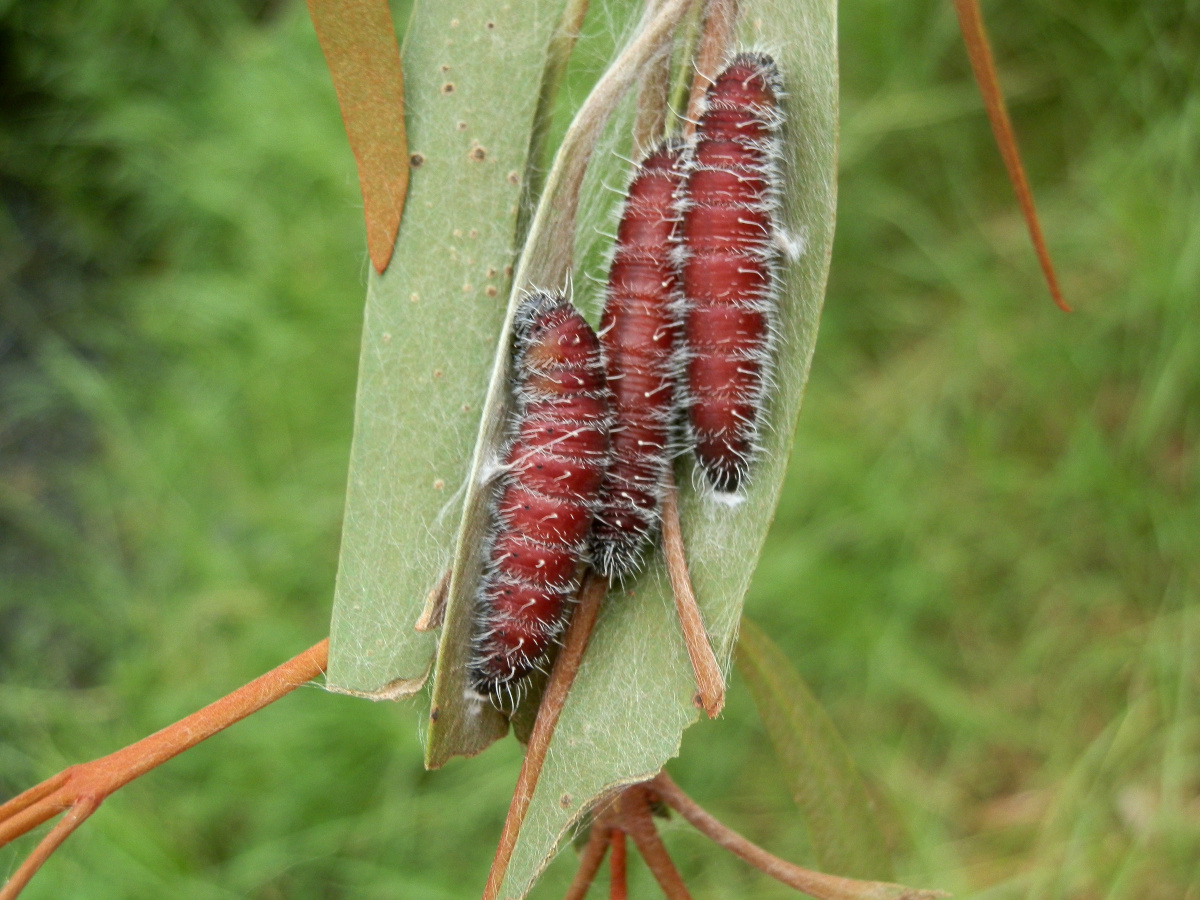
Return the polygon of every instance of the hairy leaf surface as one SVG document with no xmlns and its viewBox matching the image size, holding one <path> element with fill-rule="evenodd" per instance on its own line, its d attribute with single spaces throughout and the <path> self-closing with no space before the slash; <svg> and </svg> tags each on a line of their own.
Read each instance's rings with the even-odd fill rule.
<svg viewBox="0 0 1200 900">
<path fill-rule="evenodd" d="M 414 8 L 402 53 L 412 176 L 396 251 L 384 274 L 369 273 L 345 518 L 331 633 L 329 688 L 386 698 L 418 690 L 431 667 L 436 635 L 413 631 L 426 597 L 450 562 L 467 472 L 510 287 L 518 206 L 547 47 L 565 0 L 424 2 Z"/>
</svg>

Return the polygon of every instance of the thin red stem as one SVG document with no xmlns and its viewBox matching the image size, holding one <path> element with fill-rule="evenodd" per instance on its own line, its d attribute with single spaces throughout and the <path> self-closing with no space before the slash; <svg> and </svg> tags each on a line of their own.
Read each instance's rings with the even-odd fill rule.
<svg viewBox="0 0 1200 900">
<path fill-rule="evenodd" d="M 53 829 L 13 877 L 0 897 L 6 900 L 15 897 L 50 854 L 107 797 L 131 781 L 280 698 L 324 672 L 328 655 L 328 638 L 267 673 L 217 701 L 154 734 L 100 759 L 70 767 L 0 806 L 0 847 L 24 834 L 66 809 L 72 811 Z"/>
<path fill-rule="evenodd" d="M 866 882 L 822 873 L 800 867 L 779 858 L 757 846 L 719 821 L 683 792 L 664 771 L 648 784 L 656 794 L 699 831 L 719 845 L 771 877 L 819 900 L 930 900 L 948 895 L 938 891 L 926 891 L 883 882 Z"/>
<path fill-rule="evenodd" d="M 573 880 L 563 900 L 583 900 L 594 880 L 609 847 L 609 829 L 598 822 L 593 825 L 589 839 L 580 857 L 579 865 Z"/>
<path fill-rule="evenodd" d="M 725 698 L 724 678 L 711 646 L 694 593 L 687 567 L 686 554 L 683 542 L 677 502 L 677 491 L 669 476 L 663 503 L 662 528 L 665 558 L 677 613 L 697 686 L 697 705 L 704 710 L 710 719 L 716 717 L 722 710 Z"/>
<path fill-rule="evenodd" d="M 40 800 L 56 791 L 70 776 L 71 768 L 68 768 L 11 799 L 0 807 L 0 822 L 5 822 L 12 818 L 18 813 L 22 812 Z"/>
<path fill-rule="evenodd" d="M 984 102 L 993 133 L 1013 187 L 1047 284 L 1056 305 L 1065 312 L 1072 312 L 1063 295 L 1044 238 L 1037 214 L 1031 189 L 1027 180 L 1012 124 L 1008 114 L 977 0 L 954 0 L 967 53 Z"/>
<path fill-rule="evenodd" d="M 542 771 L 550 741 L 580 666 L 602 602 L 608 590 L 608 580 L 594 573 L 589 573 L 582 589 L 580 602 L 572 617 L 561 652 L 555 662 L 541 701 L 483 895 L 484 900 L 495 900 L 502 885 L 519 833 Z"/>
<path fill-rule="evenodd" d="M 93 797 L 80 797 L 58 824 L 54 826 L 22 864 L 0 891 L 0 900 L 14 900 L 21 892 L 44 863 L 77 827 L 92 814 L 102 801 Z"/>
<path fill-rule="evenodd" d="M 610 900 L 628 900 L 627 875 L 627 854 L 626 841 L 624 832 L 615 828 L 611 833 L 611 851 L 609 859 L 610 871 L 610 885 L 609 894 Z"/>
</svg>

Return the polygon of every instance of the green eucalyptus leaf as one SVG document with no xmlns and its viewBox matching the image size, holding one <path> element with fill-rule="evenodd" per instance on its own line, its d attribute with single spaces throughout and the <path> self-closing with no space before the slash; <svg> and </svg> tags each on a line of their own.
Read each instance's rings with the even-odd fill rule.
<svg viewBox="0 0 1200 900">
<path fill-rule="evenodd" d="M 765 451 L 755 465 L 745 501 L 734 508 L 716 504 L 695 491 L 690 462 L 681 464 L 681 519 L 691 578 L 714 648 L 726 667 L 734 646 L 744 598 L 778 499 L 815 343 L 833 236 L 836 193 L 837 88 L 836 11 L 834 0 L 746 0 L 738 24 L 739 47 L 768 49 L 776 58 L 785 82 L 782 227 L 805 242 L 806 252 L 785 270 L 778 317 L 777 386 L 766 407 Z M 680 632 L 664 567 L 659 559 L 628 589 L 610 592 L 555 735 L 499 896 L 523 897 L 560 842 L 596 802 L 619 786 L 650 778 L 679 750 L 683 730 L 696 719 L 693 676 Z M 609 183 L 622 184 L 621 169 L 615 166 Z"/>
<path fill-rule="evenodd" d="M 413 630 L 426 596 L 450 563 L 467 473 L 510 288 L 518 208 L 548 46 L 566 0 L 459 0 L 451 4 L 421 0 L 413 11 L 402 53 L 409 151 L 413 169 L 396 251 L 384 274 L 369 273 L 345 517 L 332 624 L 328 686 L 333 690 L 381 698 L 404 696 L 418 689 L 430 670 L 437 636 Z"/>
<path fill-rule="evenodd" d="M 669 38 L 692 0 L 664 0 L 644 22 L 594 87 L 561 141 L 532 221 L 514 280 L 507 318 L 500 339 L 482 419 L 458 537 L 437 664 L 426 749 L 426 766 L 436 768 L 455 755 L 473 755 L 507 732 L 508 720 L 490 704 L 469 693 L 467 670 L 479 582 L 483 573 L 486 536 L 490 525 L 490 502 L 494 487 L 491 475 L 500 456 L 511 408 L 511 332 L 513 319 L 524 290 L 536 287 L 555 287 L 564 283 L 571 272 L 581 188 L 595 150 L 614 112 L 633 86 L 648 61 L 669 50 Z"/>
<path fill-rule="evenodd" d="M 821 870 L 851 877 L 884 880 L 892 877 L 890 858 L 871 800 L 841 737 L 828 716 L 782 651 L 753 622 L 743 619 L 737 649 L 737 664 L 748 684 L 783 769 L 783 773 L 808 826 L 811 841 Z"/>
</svg>

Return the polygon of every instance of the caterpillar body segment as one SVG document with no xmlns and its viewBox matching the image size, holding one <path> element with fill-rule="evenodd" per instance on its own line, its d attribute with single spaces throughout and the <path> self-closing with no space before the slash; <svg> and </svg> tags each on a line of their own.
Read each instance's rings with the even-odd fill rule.
<svg viewBox="0 0 1200 900">
<path fill-rule="evenodd" d="M 623 581 L 639 571 L 650 539 L 657 533 L 664 485 L 674 451 L 672 428 L 678 402 L 682 308 L 677 262 L 680 219 L 677 200 L 683 181 L 683 144 L 669 141 L 651 151 L 638 167 L 629 186 L 620 219 L 607 284 L 600 333 L 607 376 L 614 397 L 613 460 L 601 491 L 601 501 L 591 537 L 592 566 L 612 580 Z"/>
<path fill-rule="evenodd" d="M 679 261 L 683 294 L 686 394 L 688 441 L 708 482 L 718 494 L 737 494 L 760 447 L 764 400 L 772 380 L 771 365 L 781 256 L 786 243 L 778 235 L 776 221 L 780 199 L 779 148 L 781 80 L 773 60 L 764 53 L 743 53 L 733 58 L 708 89 L 686 165 L 687 174 L 680 198 L 681 215 Z"/>
<path fill-rule="evenodd" d="M 611 401 L 596 335 L 561 293 L 538 291 L 526 296 L 515 320 L 514 409 L 492 512 L 493 529 L 487 541 L 485 568 L 479 591 L 469 674 L 473 689 L 483 696 L 519 693 L 522 679 L 540 665 L 565 626 L 578 582 L 600 489 L 610 458 Z"/>
</svg>

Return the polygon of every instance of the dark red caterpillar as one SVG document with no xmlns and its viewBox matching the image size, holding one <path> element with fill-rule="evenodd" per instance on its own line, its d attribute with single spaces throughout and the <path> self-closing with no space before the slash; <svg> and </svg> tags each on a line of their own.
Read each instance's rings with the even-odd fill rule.
<svg viewBox="0 0 1200 900">
<path fill-rule="evenodd" d="M 697 128 L 682 196 L 681 253 L 689 438 L 700 466 L 716 492 L 735 493 L 742 485 L 757 449 L 764 395 L 769 384 L 773 320 L 776 304 L 778 248 L 774 218 L 779 201 L 777 167 L 781 85 L 774 61 L 763 53 L 741 53 L 722 71 L 708 89 Z"/>
<path fill-rule="evenodd" d="M 601 322 L 600 335 L 608 381 L 614 400 L 613 459 L 603 486 L 591 540 L 592 566 L 611 579 L 621 580 L 638 571 L 645 547 L 658 526 L 664 479 L 670 467 L 669 448 L 678 374 L 677 347 L 680 330 L 679 288 L 675 256 L 679 221 L 676 209 L 676 195 L 682 183 L 681 144 L 667 143 L 654 150 L 640 165 L 630 185 L 618 229 Z"/>
<path fill-rule="evenodd" d="M 515 319 L 514 410 L 498 493 L 493 508 L 494 531 L 489 542 L 478 602 L 472 659 L 468 667 L 472 686 L 483 695 L 513 694 L 515 684 L 541 663 L 548 648 L 564 628 L 570 599 L 578 587 L 579 571 L 608 460 L 611 397 L 607 387 L 597 336 L 562 294 L 538 291 L 525 297 Z"/>
</svg>

